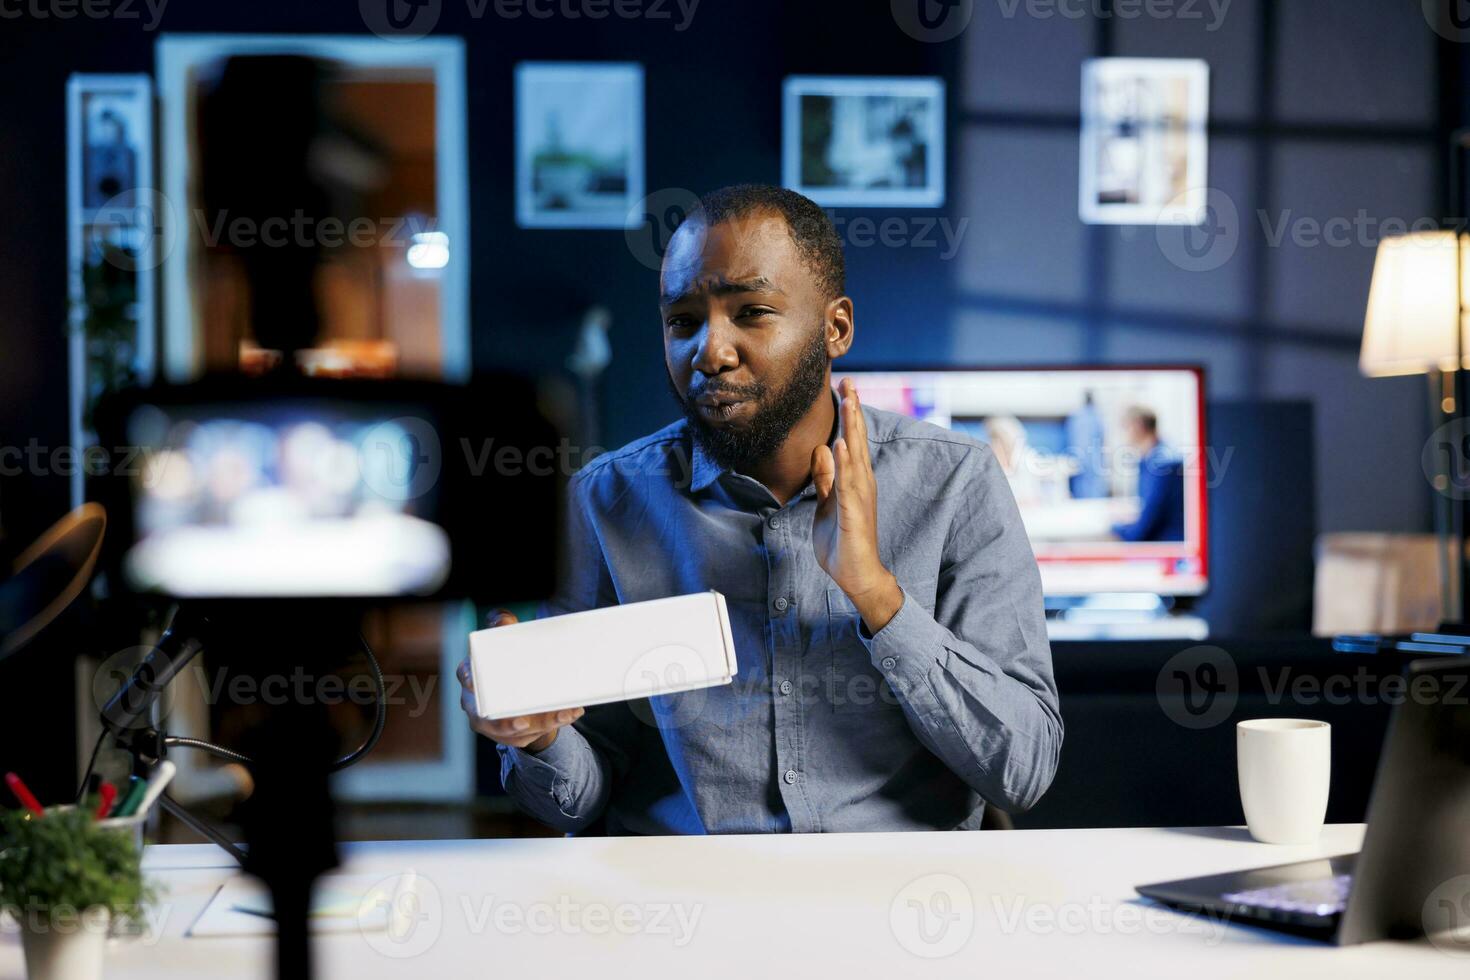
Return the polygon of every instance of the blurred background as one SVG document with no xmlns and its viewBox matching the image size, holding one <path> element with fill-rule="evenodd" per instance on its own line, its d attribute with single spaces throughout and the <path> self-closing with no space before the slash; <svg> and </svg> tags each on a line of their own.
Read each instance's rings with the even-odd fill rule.
<svg viewBox="0 0 1470 980">
<path fill-rule="evenodd" d="M 1310 664 L 1331 652 L 1310 634 L 1433 626 L 1440 618 L 1435 495 L 1421 459 L 1441 398 L 1424 376 L 1365 377 L 1359 355 L 1378 245 L 1388 237 L 1456 217 L 1450 135 L 1470 120 L 1469 47 L 1444 8 L 1411 0 L 1239 0 L 1142 8 L 1125 0 L 872 3 L 709 0 L 624 5 L 376 0 L 318 3 L 169 1 L 91 16 L 43 3 L 0 24 L 0 394 L 0 446 L 38 446 L 41 461 L 0 485 L 0 526 L 7 541 L 29 541 L 85 492 L 52 450 L 89 439 L 89 405 L 98 392 L 135 380 L 185 380 L 208 368 L 265 369 L 276 351 L 239 289 L 250 274 L 275 276 L 285 298 L 313 295 L 324 312 L 317 346 L 301 355 L 314 374 L 459 378 L 501 367 L 537 373 L 578 451 L 617 446 L 671 422 L 656 303 L 657 264 L 672 228 L 699 193 L 730 183 L 798 181 L 824 188 L 845 247 L 858 336 L 842 370 L 1174 365 L 1203 367 L 1207 447 L 1232 456 L 1209 490 L 1210 591 L 1189 605 L 1239 667 L 1243 711 L 1258 681 L 1250 665 Z M 1071 758 L 1031 825 L 1234 823 L 1233 788 L 1204 800 L 1167 799 L 1125 774 L 1127 754 L 1176 728 L 1158 714 L 1154 678 L 1187 643 L 1057 644 Z M 468 811 L 482 833 L 535 832 L 497 807 L 492 757 L 474 744 L 438 688 L 412 720 L 392 714 L 377 768 L 346 787 L 373 835 L 433 836 L 413 803 L 443 807 L 446 835 L 462 836 Z M 1157 91 L 1188 139 L 1161 150 L 1173 169 L 1163 197 L 1183 220 L 1142 221 L 1108 209 L 1130 201 L 1128 122 L 1085 142 L 1084 66 L 1093 58 L 1183 59 L 1208 65 L 1207 114 L 1194 113 L 1189 82 Z M 463 611 L 393 609 L 372 620 L 389 665 L 404 677 L 447 679 Z M 53 749 L 60 770 L 89 745 L 85 668 L 36 648 L 5 668 L 68 733 Z M 320 224 L 307 231 L 319 276 L 241 241 L 228 222 L 243 217 L 262 235 L 271 202 L 295 201 Z M 861 90 L 863 113 L 833 78 L 921 79 L 914 88 Z M 1346 779 L 1330 819 L 1349 819 L 1365 798 L 1367 779 Z M 815 145 L 853 168 L 847 186 L 792 148 Z M 1102 810 L 1082 786 L 1086 772 L 1110 772 L 1118 790 Z M 1091 722 L 1121 735 L 1113 757 L 1081 735 Z M 88 644 L 79 626 L 38 644 L 75 652 Z M 1361 720 L 1361 751 L 1376 752 L 1375 712 Z M 1140 96 L 1100 89 L 1126 119 Z M 139 194 L 149 197 L 157 225 L 138 227 Z"/>
</svg>

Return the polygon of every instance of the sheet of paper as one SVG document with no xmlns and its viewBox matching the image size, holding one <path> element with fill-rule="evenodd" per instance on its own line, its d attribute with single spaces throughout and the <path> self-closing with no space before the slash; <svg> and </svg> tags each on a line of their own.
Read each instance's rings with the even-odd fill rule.
<svg viewBox="0 0 1470 980">
<path fill-rule="evenodd" d="M 412 870 L 399 874 L 347 874 L 322 876 L 314 889 L 310 914 L 312 932 L 387 931 L 394 919 L 412 915 L 417 893 L 417 876 Z M 242 873 L 226 880 L 188 931 L 190 937 L 272 935 L 276 930 L 269 893 L 258 879 Z"/>
</svg>

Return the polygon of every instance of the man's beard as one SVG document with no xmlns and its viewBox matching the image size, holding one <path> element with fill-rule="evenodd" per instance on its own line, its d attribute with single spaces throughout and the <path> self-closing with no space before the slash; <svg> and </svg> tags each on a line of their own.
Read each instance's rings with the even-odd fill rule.
<svg viewBox="0 0 1470 980">
<path fill-rule="evenodd" d="M 670 391 L 679 403 L 689 423 L 694 437 L 709 456 L 724 469 L 748 472 L 756 464 L 772 456 L 826 388 L 826 374 L 829 362 L 822 332 L 817 330 L 812 342 L 800 355 L 790 378 L 783 387 L 773 393 L 763 384 L 740 386 L 726 384 L 716 378 L 689 392 L 687 397 L 678 391 L 671 378 L 666 375 Z M 713 426 L 700 412 L 695 400 L 702 394 L 716 392 L 749 401 L 755 406 L 755 412 L 746 426 Z"/>
</svg>

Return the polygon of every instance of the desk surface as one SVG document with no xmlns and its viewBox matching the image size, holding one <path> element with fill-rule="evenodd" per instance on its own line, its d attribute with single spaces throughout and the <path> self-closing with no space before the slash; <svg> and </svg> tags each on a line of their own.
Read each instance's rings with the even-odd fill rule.
<svg viewBox="0 0 1470 980">
<path fill-rule="evenodd" d="M 1256 844 L 1240 829 L 1165 829 L 630 839 L 539 839 L 351 844 L 344 848 L 344 870 L 392 876 L 413 869 L 423 898 L 422 914 L 405 935 L 349 933 L 317 938 L 318 975 L 325 978 L 411 977 L 439 980 L 475 975 L 518 976 L 761 976 L 800 970 L 811 976 L 906 978 L 916 976 L 1057 977 L 1082 972 L 1097 976 L 1221 978 L 1251 976 L 1333 977 L 1465 976 L 1470 959 L 1438 950 L 1425 941 L 1341 948 L 1180 915 L 1135 899 L 1136 883 L 1354 852 L 1361 842 L 1361 825 L 1329 826 L 1317 845 L 1282 847 Z M 156 936 L 111 941 L 107 978 L 266 978 L 271 960 L 268 940 L 188 938 L 186 931 L 231 869 L 221 853 L 204 844 L 150 847 L 144 865 L 167 891 Z M 24 976 L 18 938 L 12 925 L 0 938 L 0 979 Z"/>
</svg>

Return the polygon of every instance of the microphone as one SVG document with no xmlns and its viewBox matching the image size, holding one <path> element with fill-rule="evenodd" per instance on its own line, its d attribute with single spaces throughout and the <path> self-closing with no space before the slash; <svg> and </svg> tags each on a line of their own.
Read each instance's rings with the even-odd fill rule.
<svg viewBox="0 0 1470 980">
<path fill-rule="evenodd" d="M 209 624 L 205 617 L 187 615 L 180 606 L 176 606 L 169 625 L 154 648 L 145 656 L 132 675 L 102 709 L 101 720 L 104 727 L 118 736 L 130 735 L 138 726 L 140 718 L 147 722 L 147 713 L 169 683 L 204 647 L 198 633 Z"/>
</svg>

